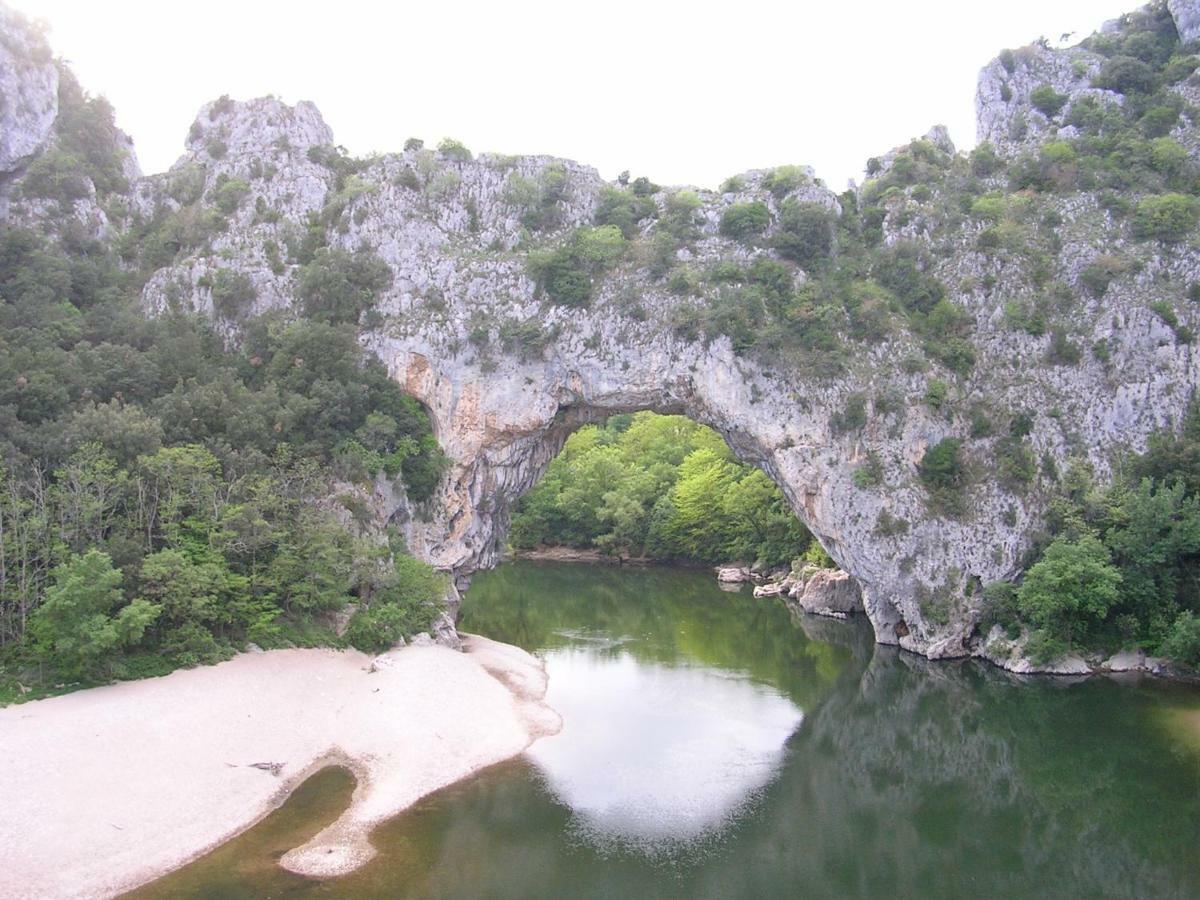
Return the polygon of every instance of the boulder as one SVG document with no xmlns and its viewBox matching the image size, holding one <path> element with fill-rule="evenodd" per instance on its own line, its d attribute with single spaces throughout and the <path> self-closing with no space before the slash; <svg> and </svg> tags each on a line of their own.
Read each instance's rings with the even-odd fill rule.
<svg viewBox="0 0 1200 900">
<path fill-rule="evenodd" d="M 839 569 L 806 569 L 801 573 L 800 578 L 794 581 L 789 596 L 791 605 L 807 613 L 843 618 L 850 614 L 864 612 L 861 593 L 857 584 L 849 574 Z"/>
<path fill-rule="evenodd" d="M 752 572 L 748 567 L 740 566 L 723 566 L 716 569 L 717 576 L 717 580 L 722 583 L 731 584 L 738 584 L 752 581 Z"/>
</svg>

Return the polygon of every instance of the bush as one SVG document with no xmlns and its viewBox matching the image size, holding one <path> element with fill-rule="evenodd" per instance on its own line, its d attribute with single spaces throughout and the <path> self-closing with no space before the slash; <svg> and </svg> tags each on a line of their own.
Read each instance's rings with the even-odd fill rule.
<svg viewBox="0 0 1200 900">
<path fill-rule="evenodd" d="M 758 201 L 734 204 L 726 208 L 721 215 L 719 230 L 722 235 L 738 240 L 745 240 L 761 234 L 766 230 L 770 220 L 769 210 L 765 204 Z"/>
<path fill-rule="evenodd" d="M 362 313 L 374 305 L 378 293 L 392 285 L 393 274 L 389 266 L 379 257 L 366 251 L 351 253 L 336 248 L 325 248 L 318 251 L 311 262 L 301 268 L 298 276 L 297 293 L 306 317 L 332 324 L 345 323 L 357 323 Z"/>
<path fill-rule="evenodd" d="M 864 464 L 855 469 L 852 478 L 854 485 L 860 489 L 866 489 L 882 484 L 884 474 L 882 462 L 876 453 L 871 453 Z"/>
<path fill-rule="evenodd" d="M 630 191 L 606 186 L 601 189 L 599 201 L 594 220 L 597 225 L 611 225 L 617 227 L 626 239 L 633 238 L 637 233 L 639 223 L 657 213 L 657 207 L 653 200 L 648 197 L 639 196 Z"/>
<path fill-rule="evenodd" d="M 924 397 L 924 402 L 932 409 L 936 411 L 940 411 L 948 398 L 950 387 L 944 380 L 939 379 L 935 379 L 929 382 Z"/>
<path fill-rule="evenodd" d="M 945 438 L 927 450 L 918 465 L 918 472 L 921 483 L 932 491 L 956 490 L 962 487 L 964 482 L 964 470 L 960 455 L 962 440 L 957 438 Z"/>
<path fill-rule="evenodd" d="M 440 154 L 452 160 L 459 162 L 470 162 L 473 158 L 471 151 L 461 142 L 455 139 L 447 137 L 442 140 L 438 145 L 437 149 Z"/>
<path fill-rule="evenodd" d="M 972 150 L 969 156 L 969 162 L 971 171 L 976 177 L 985 178 L 1000 170 L 1004 164 L 991 143 L 985 141 Z"/>
<path fill-rule="evenodd" d="M 242 179 L 221 176 L 214 187 L 211 198 L 217 209 L 224 215 L 231 215 L 237 211 L 243 201 L 250 191 L 250 185 Z"/>
<path fill-rule="evenodd" d="M 792 191 L 807 184 L 809 180 L 807 175 L 801 167 L 788 165 L 775 168 L 766 175 L 761 182 L 762 186 L 778 199 L 782 198 Z"/>
<path fill-rule="evenodd" d="M 921 251 L 916 245 L 909 243 L 899 243 L 890 248 L 878 258 L 873 268 L 873 274 L 876 280 L 895 295 L 909 311 L 927 312 L 945 297 L 945 289 L 935 277 L 923 271 Z"/>
<path fill-rule="evenodd" d="M 1096 298 L 1103 296 L 1112 280 L 1128 272 L 1129 266 L 1128 261 L 1121 257 L 1104 254 L 1094 258 L 1080 273 L 1080 283 Z"/>
<path fill-rule="evenodd" d="M 1161 652 L 1174 661 L 1195 668 L 1200 666 L 1200 618 L 1188 610 L 1182 613 L 1175 619 L 1167 636 L 1161 646 Z"/>
<path fill-rule="evenodd" d="M 598 277 L 624 254 L 627 244 L 619 228 L 614 224 L 591 228 L 579 228 L 571 236 L 565 245 L 556 249 L 531 253 L 526 266 L 539 291 L 556 303 L 567 306 L 584 307 L 591 301 L 594 278 Z"/>
<path fill-rule="evenodd" d="M 87 197 L 90 192 L 89 183 L 77 158 L 60 150 L 48 150 L 30 164 L 21 185 L 22 194 L 27 197 L 48 199 L 68 203 Z"/>
<path fill-rule="evenodd" d="M 847 397 L 845 407 L 830 417 L 830 427 L 836 433 L 843 433 L 860 429 L 867 423 L 866 396 L 860 393 L 854 393 Z"/>
<path fill-rule="evenodd" d="M 1147 197 L 1138 203 L 1132 222 L 1134 235 L 1141 239 L 1154 239 L 1166 242 L 1177 242 L 1183 240 L 1195 228 L 1200 217 L 1200 208 L 1195 198 L 1176 193 L 1168 193 L 1163 195 Z"/>
<path fill-rule="evenodd" d="M 1093 86 L 1124 94 L 1131 93 L 1150 93 L 1156 86 L 1156 76 L 1150 66 L 1140 60 L 1125 56 L 1114 56 L 1105 62 L 1097 76 L 1093 80 Z"/>
<path fill-rule="evenodd" d="M 806 267 L 829 257 L 832 248 L 833 234 L 833 217 L 829 210 L 819 204 L 811 203 L 798 203 L 793 200 L 784 201 L 780 214 L 779 231 L 771 243 L 781 256 Z"/>
<path fill-rule="evenodd" d="M 256 289 L 250 278 L 244 274 L 234 270 L 221 268 L 217 271 L 212 279 L 211 290 L 213 306 L 218 314 L 227 319 L 241 319 L 256 299 Z"/>
<path fill-rule="evenodd" d="M 1043 84 L 1030 91 L 1029 100 L 1036 109 L 1048 118 L 1052 118 L 1060 112 L 1069 99 L 1067 95 L 1058 93 L 1050 84 Z"/>
</svg>

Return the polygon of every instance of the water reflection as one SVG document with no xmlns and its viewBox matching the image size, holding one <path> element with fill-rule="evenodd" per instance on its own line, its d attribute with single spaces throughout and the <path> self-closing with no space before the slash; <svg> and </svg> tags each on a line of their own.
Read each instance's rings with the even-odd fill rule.
<svg viewBox="0 0 1200 900">
<path fill-rule="evenodd" d="M 781 605 L 721 592 L 704 573 L 627 572 L 587 566 L 505 566 L 471 587 L 464 627 L 546 653 L 552 669 L 551 697 L 568 722 L 558 759 L 552 743 L 425 799 L 371 835 L 379 856 L 345 880 L 307 882 L 270 864 L 280 842 L 251 831 L 238 854 L 260 854 L 260 864 L 240 857 L 218 876 L 201 862 L 178 873 L 163 896 L 330 897 L 627 897 L 750 898 L 777 897 L 1200 897 L 1200 754 L 1193 740 L 1200 703 L 1196 689 L 1155 683 L 1026 681 L 973 661 L 931 663 L 872 643 L 866 624 L 802 618 L 792 623 Z M 688 853 L 663 853 L 672 829 L 687 842 Z M 741 742 L 740 760 L 720 749 Z"/>
<path fill-rule="evenodd" d="M 638 661 L 630 651 L 610 654 L 585 646 L 551 651 L 545 655 L 550 679 L 548 702 L 563 716 L 563 729 L 558 735 L 537 742 L 527 754 L 544 777 L 549 790 L 573 811 L 571 828 L 579 837 L 603 850 L 632 849 L 651 854 L 675 851 L 732 823 L 779 771 L 788 738 L 804 718 L 800 709 L 776 690 L 734 673 L 703 667 L 680 667 Z"/>
</svg>

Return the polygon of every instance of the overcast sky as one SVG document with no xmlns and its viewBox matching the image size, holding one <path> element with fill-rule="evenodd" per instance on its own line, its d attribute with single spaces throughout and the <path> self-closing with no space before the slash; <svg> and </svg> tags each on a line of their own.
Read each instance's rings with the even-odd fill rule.
<svg viewBox="0 0 1200 900">
<path fill-rule="evenodd" d="M 560 0 L 378 2 L 281 0 L 7 0 L 27 15 L 49 22 L 54 50 L 71 62 L 84 87 L 111 99 L 147 173 L 166 170 L 182 152 L 184 138 L 200 104 L 226 93 L 239 100 L 271 93 L 289 102 L 315 100 L 339 142 L 355 154 L 400 149 L 406 137 L 457 137 L 475 152 L 544 153 L 588 162 L 610 179 L 625 168 L 661 183 L 715 187 L 730 173 L 787 163 L 810 164 L 835 189 L 860 176 L 866 160 L 943 122 L 960 148 L 974 144 L 973 92 L 978 69 L 1002 48 L 1075 31 L 1074 43 L 1109 19 L 1137 7 L 1136 0 L 1010 0 L 988 3 L 939 0 L 828 2 L 745 0 L 721 3 L 616 0 L 586 5 Z"/>
</svg>

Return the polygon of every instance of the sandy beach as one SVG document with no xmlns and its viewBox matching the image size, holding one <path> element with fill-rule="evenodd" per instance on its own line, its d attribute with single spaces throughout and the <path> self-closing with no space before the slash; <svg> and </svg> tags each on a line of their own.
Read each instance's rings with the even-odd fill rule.
<svg viewBox="0 0 1200 900">
<path fill-rule="evenodd" d="M 559 728 L 558 716 L 542 703 L 547 678 L 539 661 L 520 649 L 470 636 L 464 654 L 437 646 L 412 646 L 374 658 L 357 652 L 314 649 L 245 654 L 215 666 L 175 672 L 167 677 L 110 685 L 0 710 L 0 898 L 87 898 L 112 896 L 170 871 L 253 824 L 278 805 L 302 779 L 332 761 L 349 766 L 359 779 L 351 805 L 335 823 L 282 859 L 285 867 L 317 877 L 351 870 L 374 855 L 366 838 L 373 827 L 428 793 L 523 751 L 532 741 Z M 258 763 L 283 764 L 277 775 L 253 765 Z"/>
</svg>

